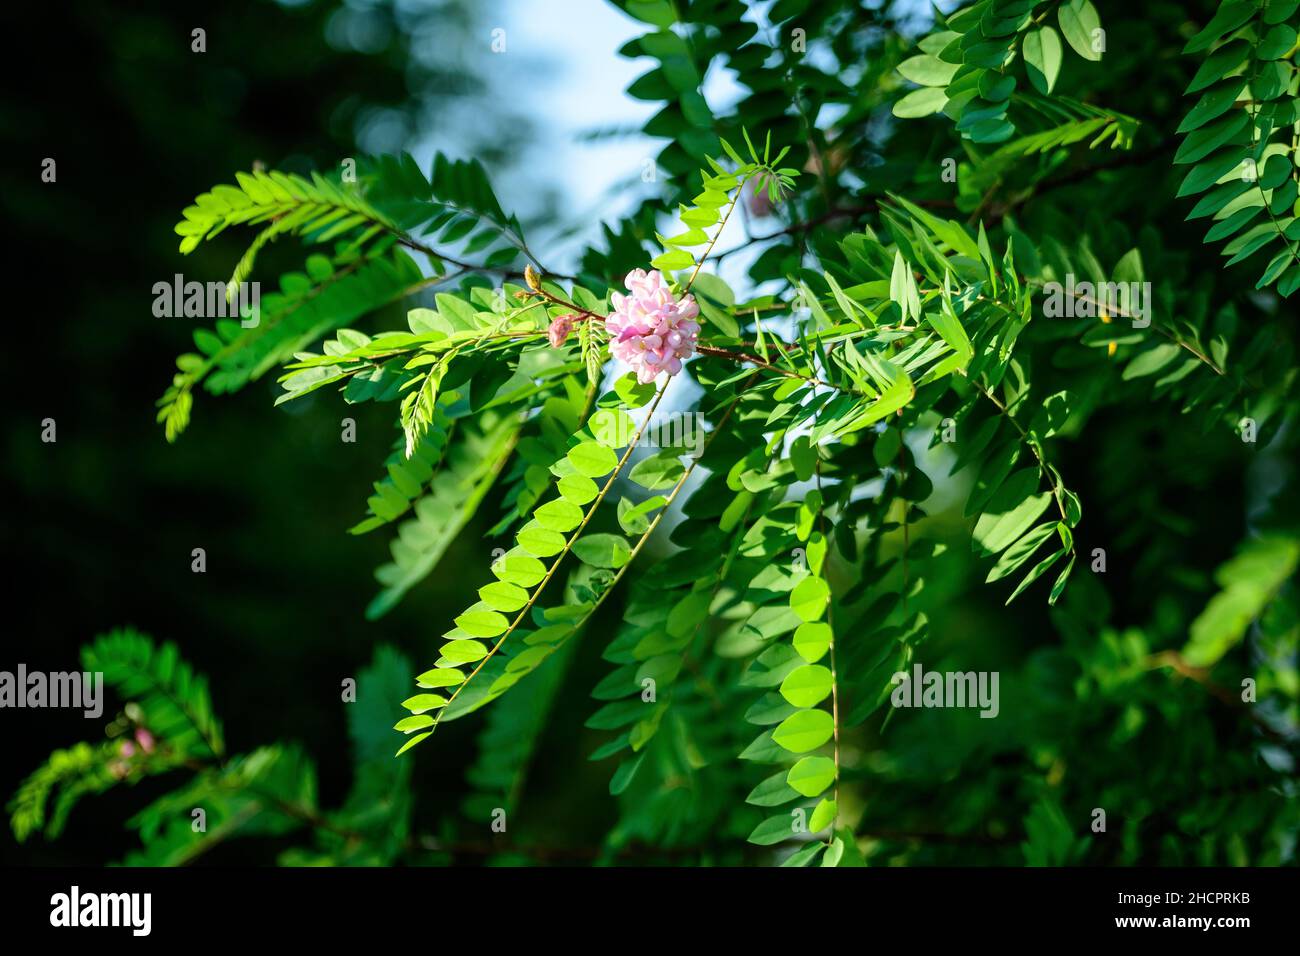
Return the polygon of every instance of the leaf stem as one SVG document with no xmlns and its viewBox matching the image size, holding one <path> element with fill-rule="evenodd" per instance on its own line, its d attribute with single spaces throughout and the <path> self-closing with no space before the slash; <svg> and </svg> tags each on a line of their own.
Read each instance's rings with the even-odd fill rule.
<svg viewBox="0 0 1300 956">
<path fill-rule="evenodd" d="M 828 646 L 831 680 L 831 708 L 833 723 L 833 759 L 835 771 L 834 796 L 835 812 L 832 820 L 831 834 L 827 842 L 828 847 L 832 844 L 838 827 L 840 808 L 840 778 L 841 774 L 839 688 L 833 620 L 833 608 L 834 600 L 833 594 L 827 603 L 827 624 L 830 630 Z M 825 507 L 823 498 L 821 507 L 818 512 L 818 529 L 825 544 Z M 818 453 L 815 471 L 818 496 L 822 496 L 821 469 L 821 459 Z M 827 554 L 829 557 L 829 546 L 827 542 Z"/>
<path fill-rule="evenodd" d="M 625 466 L 671 382 L 671 377 L 658 392 L 648 407 L 644 419 L 611 473 L 587 510 L 583 518 L 515 618 L 466 678 L 452 693 L 429 728 L 429 734 L 439 725 L 442 718 L 455 700 L 496 653 L 527 616 L 584 529 Z"/>
</svg>

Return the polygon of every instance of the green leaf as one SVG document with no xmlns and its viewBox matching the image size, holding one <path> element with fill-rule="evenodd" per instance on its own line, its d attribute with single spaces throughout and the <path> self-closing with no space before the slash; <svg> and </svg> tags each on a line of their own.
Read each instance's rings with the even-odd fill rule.
<svg viewBox="0 0 1300 956">
<path fill-rule="evenodd" d="M 766 846 L 771 845 L 784 841 L 794 835 L 793 817 L 787 814 L 779 814 L 765 820 L 754 829 L 748 838 L 749 843 Z"/>
<path fill-rule="evenodd" d="M 1283 154 L 1275 154 L 1267 160 L 1259 177 L 1259 187 L 1265 190 L 1273 189 L 1281 185 L 1291 176 L 1295 167 L 1289 158 Z"/>
<path fill-rule="evenodd" d="M 626 539 L 618 535 L 607 533 L 585 535 L 572 546 L 573 553 L 586 564 L 599 568 L 617 569 L 626 564 L 630 557 L 631 549 Z"/>
<path fill-rule="evenodd" d="M 817 448 L 811 442 L 808 435 L 799 435 L 793 442 L 790 449 L 790 460 L 796 476 L 801 481 L 806 481 L 811 478 L 815 470 L 818 457 Z M 800 383 L 792 382 L 792 384 L 798 385 Z"/>
<path fill-rule="evenodd" d="M 809 818 L 809 831 L 815 833 L 820 831 L 834 823 L 838 810 L 836 801 L 830 798 L 823 798 L 818 804 Z"/>
<path fill-rule="evenodd" d="M 1259 8 L 1259 4 L 1249 0 L 1227 0 L 1220 5 L 1215 15 L 1202 31 L 1192 38 L 1184 48 L 1183 53 L 1193 53 L 1210 47 L 1215 41 L 1238 28 L 1253 16 Z"/>
<path fill-rule="evenodd" d="M 417 714 L 445 706 L 447 698 L 436 694 L 417 694 L 403 701 L 401 706 Z"/>
<path fill-rule="evenodd" d="M 650 515 L 667 504 L 667 498 L 661 495 L 655 495 L 638 504 L 633 504 L 626 499 L 620 500 L 618 507 L 618 519 L 620 526 L 626 534 L 634 536 L 642 535 L 650 529 Z"/>
<path fill-rule="evenodd" d="M 1039 29 L 1026 33 L 1022 42 L 1022 50 L 1030 81 L 1038 91 L 1046 95 L 1051 93 L 1055 85 L 1062 64 L 1063 50 L 1059 34 L 1051 26 L 1045 25 Z"/>
<path fill-rule="evenodd" d="M 803 622 L 797 629 L 793 637 L 793 645 L 799 656 L 809 663 L 814 663 L 827 653 L 833 636 L 831 626 L 824 622 Z"/>
<path fill-rule="evenodd" d="M 824 611 L 830 597 L 830 588 L 821 578 L 809 576 L 795 586 L 790 595 L 790 607 L 804 622 L 818 621 Z"/>
<path fill-rule="evenodd" d="M 1011 602 L 1039 578 L 1067 552 L 1067 548 L 1061 548 L 1038 563 L 1025 577 L 1008 598 L 1005 603 L 1009 605 Z"/>
<path fill-rule="evenodd" d="M 821 746 L 833 736 L 834 726 L 832 715 L 828 711 L 817 709 L 807 709 L 798 712 L 785 719 L 773 732 L 773 740 L 783 748 L 794 753 L 803 753 Z"/>
<path fill-rule="evenodd" d="M 560 493 L 565 499 L 578 505 L 585 505 L 595 499 L 599 493 L 599 488 L 590 478 L 579 474 L 570 474 L 558 479 L 557 486 Z"/>
<path fill-rule="evenodd" d="M 517 611 L 527 603 L 529 593 L 521 587 L 503 581 L 499 581 L 488 584 L 479 589 L 478 593 L 483 602 L 491 606 L 494 610 L 508 612 Z"/>
<path fill-rule="evenodd" d="M 520 529 L 517 535 L 517 540 L 520 546 L 530 554 L 539 557 L 549 557 L 560 553 L 566 545 L 566 540 L 563 534 L 543 527 L 539 523 L 531 522 Z"/>
<path fill-rule="evenodd" d="M 808 867 L 826 850 L 827 846 L 824 842 L 812 842 L 807 844 L 788 857 L 781 863 L 781 867 Z"/>
<path fill-rule="evenodd" d="M 940 60 L 937 56 L 923 54 L 908 58 L 899 64 L 897 71 L 907 79 L 924 87 L 947 87 L 960 66 Z"/>
<path fill-rule="evenodd" d="M 407 717 L 397 722 L 394 726 L 395 730 L 408 734 L 416 730 L 434 725 L 434 718 L 422 714 Z"/>
<path fill-rule="evenodd" d="M 1000 552 L 1019 538 L 1043 513 L 1050 505 L 1052 498 L 1051 492 L 1037 493 L 1040 477 L 1038 467 L 1028 467 L 1017 472 L 1008 478 L 993 496 L 976 525 L 972 539 L 972 545 L 976 551 L 987 555 Z"/>
<path fill-rule="evenodd" d="M 419 675 L 415 680 L 419 687 L 428 688 L 455 686 L 463 682 L 466 675 L 458 669 L 452 668 L 434 668 Z"/>
<path fill-rule="evenodd" d="M 666 489 L 675 485 L 684 474 L 685 468 L 681 461 L 677 450 L 669 448 L 660 451 L 638 462 L 628 473 L 628 479 L 651 491 Z"/>
<path fill-rule="evenodd" d="M 1197 129 L 1188 136 L 1175 154 L 1174 160 L 1176 164 L 1196 163 L 1236 138 L 1246 130 L 1249 124 L 1249 116 L 1243 111 L 1237 111 L 1209 125 Z"/>
<path fill-rule="evenodd" d="M 477 640 L 459 639 L 445 643 L 441 649 L 441 657 L 454 663 L 471 663 L 480 660 L 486 656 L 488 652 L 486 647 Z"/>
<path fill-rule="evenodd" d="M 497 559 L 492 566 L 492 571 L 501 581 L 516 585 L 522 588 L 530 588 L 539 583 L 545 577 L 546 567 L 542 562 L 518 549 L 514 549 Z"/>
<path fill-rule="evenodd" d="M 822 861 L 822 867 L 863 867 L 867 865 L 865 860 L 857 845 L 856 840 L 851 830 L 847 827 L 841 826 L 836 832 L 831 845 L 826 852 Z"/>
<path fill-rule="evenodd" d="M 1189 664 L 1196 667 L 1212 667 L 1233 647 L 1241 641 L 1252 621 L 1259 617 L 1278 589 L 1293 577 L 1300 562 L 1300 539 L 1279 533 L 1269 533 L 1247 541 L 1232 559 L 1221 566 L 1215 576 L 1222 590 L 1212 598 L 1191 625 L 1190 637 L 1182 653 Z"/>
<path fill-rule="evenodd" d="M 568 451 L 566 458 L 580 475 L 590 478 L 599 478 L 609 474 L 618 465 L 618 455 L 608 447 L 597 442 L 583 442 Z"/>
<path fill-rule="evenodd" d="M 621 764 L 611 779 L 609 789 L 611 795 L 616 796 L 624 792 L 631 783 L 644 759 L 644 754 L 640 754 L 635 757 L 625 761 Z"/>
<path fill-rule="evenodd" d="M 638 20 L 663 28 L 668 27 L 675 23 L 677 19 L 671 3 L 667 0 L 626 0 L 622 5 L 628 15 Z"/>
<path fill-rule="evenodd" d="M 746 802 L 753 805 L 769 807 L 783 804 L 798 798 L 799 794 L 790 787 L 786 781 L 786 771 L 779 771 L 757 785 L 746 798 Z"/>
<path fill-rule="evenodd" d="M 455 620 L 455 624 L 468 634 L 474 637 L 488 638 L 498 636 L 506 630 L 509 624 L 506 618 L 500 613 L 485 606 L 476 606 L 458 616 Z"/>
<path fill-rule="evenodd" d="M 599 408 L 591 415 L 588 425 L 595 438 L 602 444 L 612 449 L 625 447 L 636 430 L 634 420 L 621 408 Z"/>
<path fill-rule="evenodd" d="M 655 268 L 666 272 L 686 269 L 695 265 L 695 259 L 691 253 L 681 249 L 673 249 L 658 256 L 651 260 L 651 265 Z"/>
<path fill-rule="evenodd" d="M 1226 44 L 1209 54 L 1198 70 L 1192 82 L 1184 92 L 1188 94 L 1198 91 L 1222 79 L 1247 61 L 1251 51 L 1250 45 L 1242 38 Z"/>
<path fill-rule="evenodd" d="M 1297 32 L 1295 28 L 1287 24 L 1277 24 L 1271 28 L 1256 48 L 1255 54 L 1259 59 L 1267 61 L 1281 59 L 1295 48 L 1297 37 Z"/>
<path fill-rule="evenodd" d="M 893 114 L 900 118 L 918 118 L 928 116 L 938 112 L 943 108 L 947 101 L 947 96 L 942 88 L 921 88 L 905 95 L 893 105 Z"/>
<path fill-rule="evenodd" d="M 789 771 L 787 781 L 791 788 L 804 796 L 811 797 L 819 795 L 834 782 L 836 770 L 834 762 L 829 758 L 821 756 L 809 756 L 801 759 Z"/>
<path fill-rule="evenodd" d="M 1087 60 L 1098 61 L 1102 58 L 1102 51 L 1094 49 L 1095 39 L 1099 40 L 1100 34 L 1093 32 L 1100 29 L 1100 20 L 1096 10 L 1090 0 L 1065 0 L 1058 9 L 1058 21 L 1065 39 L 1076 53 Z"/>
<path fill-rule="evenodd" d="M 408 740 L 396 751 L 395 756 L 400 756 L 431 735 L 433 731 L 427 731 L 416 735 Z"/>
<path fill-rule="evenodd" d="M 1049 521 L 1029 531 L 1003 553 L 986 578 L 986 583 L 991 583 L 1012 573 L 1028 560 L 1057 529 L 1057 522 Z"/>
<path fill-rule="evenodd" d="M 563 532 L 571 531 L 582 522 L 584 515 L 583 508 L 562 497 L 548 502 L 538 507 L 534 512 L 535 520 L 543 527 L 552 531 Z"/>
<path fill-rule="evenodd" d="M 814 706 L 826 698 L 831 692 L 833 685 L 832 675 L 829 669 L 819 664 L 804 664 L 789 673 L 782 682 L 780 688 L 780 694 L 792 705 L 803 708 Z"/>
<path fill-rule="evenodd" d="M 1122 375 L 1123 380 L 1129 380 L 1156 373 L 1170 364 L 1181 355 L 1182 351 L 1178 345 L 1173 343 L 1160 343 L 1141 353 L 1132 360 L 1125 369 Z"/>
<path fill-rule="evenodd" d="M 1203 95 L 1188 113 L 1179 126 L 1177 132 L 1186 133 L 1196 130 L 1220 116 L 1232 107 L 1240 93 L 1245 89 L 1247 77 L 1233 77 L 1214 86 Z"/>
</svg>

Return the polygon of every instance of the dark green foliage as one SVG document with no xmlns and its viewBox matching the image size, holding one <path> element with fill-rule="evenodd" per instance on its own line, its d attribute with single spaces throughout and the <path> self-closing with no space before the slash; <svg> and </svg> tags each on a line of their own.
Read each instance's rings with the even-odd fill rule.
<svg viewBox="0 0 1300 956">
<path fill-rule="evenodd" d="M 108 743 L 85 742 L 53 754 L 48 763 L 29 777 L 9 806 L 14 831 L 20 841 L 42 826 L 48 838 L 57 836 L 73 804 L 83 796 L 164 772 L 174 784 L 178 775 L 187 777 L 175 789 L 152 801 L 127 822 L 138 833 L 141 847 L 127 855 L 125 865 L 172 866 L 187 864 L 232 838 L 279 837 L 308 829 L 313 838 L 299 849 L 287 850 L 282 861 L 296 865 L 388 865 L 407 851 L 412 800 L 409 765 L 390 760 L 388 739 L 396 708 L 393 698 L 405 685 L 410 664 L 391 648 L 378 647 L 373 664 L 357 676 L 354 700 L 346 704 L 354 767 L 354 784 L 342 808 L 334 812 L 319 807 L 314 763 L 296 742 L 275 743 L 236 755 L 226 755 L 203 677 L 195 673 L 170 644 L 158 645 L 133 630 L 119 630 L 98 638 L 84 650 L 84 667 L 102 672 L 122 703 L 123 711 L 107 725 Z"/>
<path fill-rule="evenodd" d="M 758 11 L 735 0 L 686 4 L 632 0 L 617 4 L 646 29 L 619 52 L 654 60 L 627 93 L 661 105 L 643 132 L 668 141 L 656 161 L 671 179 L 581 254 L 577 278 L 547 275 L 476 163 L 436 158 L 427 177 L 409 156 L 365 161 L 355 187 L 267 174 L 203 196 L 181 227 L 187 246 L 231 224 L 270 222 L 253 247 L 280 233 L 334 247 L 285 280 L 258 336 L 230 324 L 200 337 L 163 403 L 168 438 L 185 426 L 193 384 L 227 392 L 280 364 L 281 404 L 332 388 L 347 402 L 388 403 L 400 432 L 356 534 L 401 521 L 368 616 L 381 617 L 435 569 L 460 583 L 464 599 L 416 668 L 381 650 L 348 716 L 358 759 L 354 792 L 338 813 L 318 809 L 310 760 L 287 743 L 227 759 L 200 684 L 166 652 L 132 644 L 133 678 L 117 677 L 177 750 L 202 764 L 189 784 L 135 819 L 153 859 L 175 863 L 202 849 L 175 819 L 182 804 L 210 801 L 219 820 L 248 820 L 250 836 L 313 828 L 315 842 L 286 861 L 351 863 L 437 860 L 459 834 L 531 812 L 523 797 L 539 776 L 542 740 L 590 683 L 584 754 L 607 765 L 611 815 L 595 857 L 605 863 L 642 847 L 692 863 L 781 862 L 789 865 L 1295 863 L 1297 701 L 1296 327 L 1284 301 L 1300 284 L 1296 247 L 1296 3 L 1224 3 L 1198 33 L 1172 5 L 1152 6 L 1153 28 L 1085 0 L 981 0 L 952 12 L 921 38 L 896 6 L 784 0 Z M 683 373 L 642 384 L 607 351 L 625 275 L 636 267 L 661 270 L 673 297 L 699 303 L 699 349 Z M 410 763 L 451 734 L 436 729 L 490 706 L 468 774 L 467 831 L 445 806 L 435 835 L 414 834 Z M 15 798 L 15 831 L 57 830 L 68 800 L 107 786 L 93 748 L 60 753 Z M 918 671 L 993 680 L 993 700 L 908 702 Z M 476 568 L 449 567 L 450 546 L 489 498 L 502 510 Z M 702 427 L 698 447 L 650 437 L 656 411 L 673 407 Z M 1179 129 L 1130 94 L 1149 78 L 1153 97 L 1191 96 Z M 725 111 L 710 105 L 701 86 L 716 66 L 734 71 L 741 92 Z M 1180 222 L 1213 216 L 1208 242 L 1227 241 L 1222 270 Z M 191 705 L 170 710 L 143 679 L 175 682 Z M 748 250 L 747 277 L 724 282 L 722 261 Z M 1247 283 L 1233 265 L 1264 250 L 1269 264 Z M 464 245 L 460 262 L 428 245 Z M 432 289 L 432 308 L 405 301 Z M 1234 178 L 1244 159 L 1259 176 Z"/>
<path fill-rule="evenodd" d="M 1205 237 L 1205 242 L 1227 241 L 1223 249 L 1229 266 L 1264 252 L 1265 267 L 1255 286 L 1261 290 L 1274 284 L 1284 298 L 1300 289 L 1300 223 L 1295 213 L 1300 175 L 1295 162 L 1295 131 L 1300 123 L 1300 79 L 1291 60 L 1296 48 L 1295 3 L 1250 4 L 1225 0 L 1212 20 L 1188 42 L 1183 52 L 1205 57 L 1186 92 L 1197 97 L 1177 131 L 1186 135 L 1175 157 L 1176 163 L 1193 165 L 1179 189 L 1179 197 L 1207 193 L 1192 212 L 1196 217 L 1212 216 L 1215 222 Z"/>
</svg>

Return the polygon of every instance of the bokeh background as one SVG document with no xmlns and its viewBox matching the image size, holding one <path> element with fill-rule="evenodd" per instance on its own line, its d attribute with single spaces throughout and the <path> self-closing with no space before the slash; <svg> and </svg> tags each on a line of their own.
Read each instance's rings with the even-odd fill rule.
<svg viewBox="0 0 1300 956">
<path fill-rule="evenodd" d="M 153 404 L 168 383 L 175 355 L 189 348 L 194 320 L 154 318 L 152 285 L 179 272 L 202 281 L 224 278 L 241 248 L 233 235 L 182 258 L 172 228 L 193 196 L 256 162 L 294 171 L 336 167 L 343 157 L 408 149 L 426 166 L 435 149 L 481 161 L 528 231 L 559 263 L 635 200 L 646 147 L 636 134 L 650 107 L 621 95 L 638 70 L 615 51 L 638 30 L 634 21 L 606 3 L 438 0 L 101 4 L 73 1 L 23 6 L 5 12 L 20 48 L 0 120 L 9 172 L 1 203 L 17 256 L 12 282 L 25 304 L 10 315 L 26 342 L 11 352 L 4 417 L 5 480 L 13 484 L 2 532 L 9 591 L 5 669 L 74 670 L 80 645 L 117 624 L 130 624 L 177 645 L 211 679 L 213 696 L 235 749 L 279 738 L 300 739 L 318 760 L 323 804 L 339 803 L 350 776 L 340 682 L 368 662 L 376 643 L 386 642 L 423 661 L 465 598 L 465 583 L 436 573 L 379 624 L 367 624 L 362 613 L 377 589 L 371 572 L 388 558 L 384 535 L 349 537 L 392 439 L 386 409 L 358 408 L 358 442 L 338 441 L 340 409 L 330 400 L 272 412 L 273 376 L 229 399 L 199 398 L 190 430 L 170 447 L 153 419 Z M 61 841 L 16 844 L 7 827 L 0 828 L 0 859 L 30 863 L 96 863 L 120 857 L 135 839 L 121 822 L 167 784 L 150 781 L 81 803 Z M 3 712 L 0 787 L 5 796 L 56 747 L 94 736 L 80 715 L 50 710 Z M 442 760 L 424 763 L 417 785 L 435 807 L 454 807 L 474 728 L 449 726 Z M 588 788 L 573 779 L 565 801 L 596 835 L 610 816 L 601 769 L 592 766 Z M 447 558 L 449 567 L 487 566 L 491 548 L 480 540 L 496 511 L 488 508 Z M 288 242 L 266 252 L 261 279 L 302 263 Z M 216 853 L 218 859 L 274 860 L 274 848 L 234 845 Z M 207 549 L 208 573 L 189 570 L 194 547 Z M 40 183 L 41 161 L 56 159 L 57 182 Z M 39 441 L 44 418 L 56 419 L 57 443 Z M 576 699 L 564 723 L 580 726 L 586 702 Z M 191 52 L 193 29 L 206 30 L 206 53 Z M 490 49 L 497 28 L 506 29 L 505 53 Z"/>
</svg>

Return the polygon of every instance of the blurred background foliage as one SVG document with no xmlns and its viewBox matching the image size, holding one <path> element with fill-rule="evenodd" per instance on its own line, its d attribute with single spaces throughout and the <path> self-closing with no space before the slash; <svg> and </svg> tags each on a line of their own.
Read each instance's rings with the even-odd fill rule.
<svg viewBox="0 0 1300 956">
<path fill-rule="evenodd" d="M 339 411 L 325 402 L 266 420 L 276 387 L 270 379 L 197 416 L 188 440 L 169 447 L 150 413 L 177 350 L 189 343 L 192 321 L 153 317 L 151 287 L 178 272 L 205 279 L 227 274 L 240 249 L 234 236 L 181 260 L 172 226 L 199 188 L 259 162 L 281 169 L 336 168 L 342 157 L 395 149 L 454 132 L 457 148 L 498 172 L 513 163 L 532 122 L 512 111 L 485 56 L 492 5 L 475 3 L 134 3 L 124 6 L 70 2 L 8 11 L 24 62 L 2 107 L 6 152 L 20 168 L 56 157 L 58 182 L 41 190 L 25 168 L 15 169 L 3 197 L 6 223 L 20 245 L 32 324 L 32 362 L 21 363 L 8 391 L 4 432 L 6 477 L 22 504 L 2 526 L 12 593 L 28 595 L 9 622 L 23 661 L 33 670 L 75 667 L 79 647 L 114 623 L 130 623 L 178 643 L 195 666 L 208 674 L 230 737 L 248 743 L 297 738 L 318 761 L 323 796 L 340 799 L 351 775 L 340 681 L 357 675 L 380 637 L 361 616 L 373 590 L 370 570 L 388 556 L 384 539 L 349 537 L 345 530 L 363 516 L 374 462 L 386 454 L 392 427 L 359 412 L 357 444 L 339 443 Z M 80 807 L 63 842 L 31 841 L 19 852 L 7 832 L 0 840 L 4 858 L 38 863 L 95 862 L 121 857 L 134 839 L 121 825 L 141 804 L 142 793 L 117 791 Z M 6 791 L 51 751 L 85 735 L 83 722 L 62 712 L 5 712 L 4 737 L 13 765 Z M 461 600 L 462 584 L 438 575 L 390 616 L 391 635 L 417 635 Z M 453 805 L 461 782 L 427 764 L 421 787 Z M 288 244 L 267 250 L 263 276 L 301 265 L 301 251 Z M 491 551 L 466 534 L 454 563 L 483 565 Z M 57 421 L 58 443 L 45 446 L 33 430 L 47 416 Z M 239 859 L 273 859 L 264 848 L 234 845 L 227 852 Z M 194 547 L 207 549 L 208 573 L 190 572 Z M 206 29 L 206 53 L 190 52 L 193 28 Z M 458 764 L 473 754 L 466 732 Z"/>
<path fill-rule="evenodd" d="M 357 677 L 390 704 L 454 614 L 486 566 L 498 541 L 484 537 L 498 509 L 483 509 L 435 572 L 378 624 L 363 619 L 387 541 L 348 535 L 394 433 L 380 408 L 354 405 L 358 442 L 339 443 L 339 404 L 322 399 L 267 413 L 277 389 L 269 377 L 231 398 L 200 397 L 193 425 L 175 446 L 164 443 L 151 411 L 190 323 L 151 315 L 152 284 L 173 274 L 223 279 L 239 250 L 236 239 L 208 244 L 181 265 L 172 224 L 197 191 L 257 162 L 288 171 L 335 168 L 343 156 L 438 146 L 483 161 L 505 204 L 559 247 L 599 236 L 592 218 L 616 222 L 593 249 L 559 267 L 604 278 L 644 264 L 657 216 L 691 194 L 686 177 L 713 148 L 677 106 L 659 108 L 668 72 L 630 88 L 626 125 L 588 130 L 586 144 L 629 138 L 667 175 L 647 184 L 632 160 L 594 210 L 566 204 L 563 174 L 527 144 L 546 141 L 562 118 L 519 109 L 516 89 L 567 59 L 615 63 L 617 54 L 572 35 L 568 45 L 499 59 L 484 52 L 510 5 L 462 2 L 317 3 L 133 4 L 126 11 L 84 1 L 17 11 L 23 58 L 0 122 L 14 170 L 0 199 L 20 257 L 27 310 L 14 316 L 4 444 L 12 507 L 2 529 L 11 591 L 7 668 L 71 670 L 91 636 L 128 623 L 170 642 L 203 674 L 232 752 L 297 740 L 283 772 L 297 780 L 306 754 L 318 771 L 311 804 L 350 808 L 350 825 L 365 830 L 364 808 L 412 789 L 410 829 L 379 834 L 365 854 L 316 818 L 210 849 L 203 862 L 528 862 L 731 863 L 769 859 L 742 841 L 750 825 L 683 787 L 609 795 L 609 767 L 586 760 L 604 736 L 583 726 L 621 608 L 612 600 L 576 646 L 483 715 L 449 724 L 420 759 L 386 770 L 392 714 L 356 715 L 340 702 L 341 681 Z M 1059 608 L 1028 599 L 1005 609 L 969 553 L 957 492 L 940 487 L 929 530 L 951 536 L 950 560 L 934 563 L 926 668 L 1001 670 L 1001 719 L 985 721 L 951 709 L 905 713 L 855 734 L 846 802 L 875 863 L 1294 863 L 1297 832 L 1295 582 L 1271 620 L 1209 671 L 1164 665 L 1218 589 L 1233 590 L 1233 569 L 1216 577 L 1251 527 L 1297 527 L 1294 419 L 1258 449 L 1157 397 L 1116 401 L 1102 355 L 1060 375 L 1091 402 L 1089 428 L 1058 442 L 1056 463 L 1086 504 L 1077 550 L 1107 549 L 1106 574 L 1077 573 Z M 835 237 L 867 220 L 885 191 L 953 204 L 952 188 L 935 177 L 944 157 L 961 155 L 948 120 L 891 121 L 895 69 L 930 23 L 919 4 L 782 1 L 757 7 L 774 50 L 789 50 L 777 25 L 796 12 L 811 38 L 809 55 L 780 62 L 745 51 L 753 34 L 739 2 L 684 5 L 730 27 L 698 33 L 693 65 L 719 57 L 724 68 L 688 78 L 709 91 L 718 134 L 765 127 L 820 184 L 802 220 Z M 1216 249 L 1176 241 L 1187 209 L 1171 200 L 1184 173 L 1171 165 L 1191 62 L 1167 54 L 1212 16 L 1214 2 L 1099 3 L 1113 43 L 1102 70 L 1067 61 L 1061 82 L 1077 96 L 1125 109 L 1144 125 L 1133 148 L 1109 159 L 1050 150 L 993 185 L 963 174 L 956 207 L 1070 245 L 1085 232 L 1108 265 L 1141 244 L 1149 277 L 1277 320 L 1283 307 L 1252 292 L 1254 273 L 1222 271 Z M 77 806 L 60 841 L 0 839 L 5 861 L 40 864 L 121 861 L 139 842 L 122 823 L 176 783 L 155 777 Z M 87 736 L 77 713 L 3 713 L 7 793 L 51 751 Z M 788 270 L 814 239 L 803 226 L 728 259 L 729 278 L 762 280 Z M 512 808 L 509 836 L 491 833 L 481 792 L 503 787 L 491 756 L 534 731 L 539 740 L 525 776 L 504 782 Z M 263 254 L 260 276 L 301 267 L 301 250 L 288 243 Z M 1259 712 L 1239 704 L 1242 677 L 1260 677 Z M 1093 807 L 1108 808 L 1108 837 L 1083 837 Z M 207 30 L 201 69 L 189 47 L 193 27 Z M 57 185 L 39 184 L 39 162 L 58 159 Z M 40 443 L 40 420 L 57 420 L 58 444 Z M 207 550 L 207 573 L 190 572 L 194 547 Z M 628 38 L 649 28 L 624 17 Z"/>
</svg>

